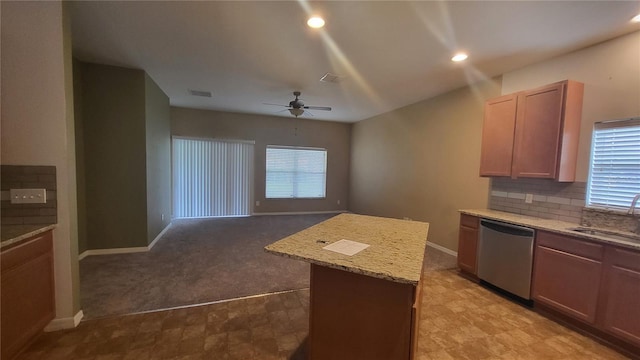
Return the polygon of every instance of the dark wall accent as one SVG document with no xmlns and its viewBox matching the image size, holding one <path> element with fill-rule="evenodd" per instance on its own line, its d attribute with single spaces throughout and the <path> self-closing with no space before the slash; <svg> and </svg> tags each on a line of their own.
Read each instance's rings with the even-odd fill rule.
<svg viewBox="0 0 640 360">
<path fill-rule="evenodd" d="M 32 166 L 2 165 L 0 169 L 1 175 L 1 225 L 24 224 L 50 224 L 57 223 L 56 177 L 56 170 L 55 166 Z M 11 204 L 9 195 L 10 189 L 42 189 L 46 189 L 46 203 L 40 204 Z"/>
<path fill-rule="evenodd" d="M 169 217 L 161 220 L 162 213 L 170 211 L 170 163 L 168 146 L 169 138 L 169 107 L 168 98 L 143 71 L 112 66 L 76 62 L 76 74 L 80 80 L 80 90 L 75 95 L 81 107 L 76 118 L 81 123 L 76 125 L 76 143 L 81 144 L 78 148 L 78 172 L 83 172 L 78 178 L 79 195 L 78 204 L 79 218 L 79 228 L 83 229 L 80 244 L 86 244 L 83 250 L 136 247 L 146 247 L 168 223 Z"/>
</svg>

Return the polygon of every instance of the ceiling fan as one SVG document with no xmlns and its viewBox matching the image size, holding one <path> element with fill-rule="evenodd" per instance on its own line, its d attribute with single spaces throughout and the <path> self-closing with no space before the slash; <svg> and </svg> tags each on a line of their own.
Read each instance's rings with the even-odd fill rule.
<svg viewBox="0 0 640 360">
<path fill-rule="evenodd" d="M 269 105 L 282 106 L 287 107 L 289 112 L 296 117 L 301 116 L 305 111 L 305 109 L 310 110 L 318 110 L 331 111 L 331 107 L 309 106 L 305 105 L 303 101 L 299 99 L 301 92 L 299 91 L 294 91 L 293 94 L 295 97 L 295 99 L 289 102 L 289 105 L 285 105 L 268 103 L 263 103 Z"/>
</svg>

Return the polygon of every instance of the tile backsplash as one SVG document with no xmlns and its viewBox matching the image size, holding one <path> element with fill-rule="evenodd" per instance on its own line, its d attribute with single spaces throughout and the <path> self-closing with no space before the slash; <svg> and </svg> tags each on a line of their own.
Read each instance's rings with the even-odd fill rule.
<svg viewBox="0 0 640 360">
<path fill-rule="evenodd" d="M 492 178 L 491 183 L 489 205 L 490 209 L 520 214 L 542 218 L 561 220 L 577 224 L 581 222 L 582 211 L 585 204 L 586 182 L 562 183 L 546 179 L 526 179 Z M 525 203 L 526 194 L 533 194 L 532 203 Z"/>
<path fill-rule="evenodd" d="M 57 223 L 56 176 L 56 170 L 55 166 L 34 166 L 12 165 L 0 165 L 0 196 L 1 210 L 0 217 L 2 225 L 21 224 L 48 224 Z M 46 189 L 46 203 L 40 204 L 11 204 L 10 199 L 10 189 L 23 189 L 21 188 Z"/>
</svg>

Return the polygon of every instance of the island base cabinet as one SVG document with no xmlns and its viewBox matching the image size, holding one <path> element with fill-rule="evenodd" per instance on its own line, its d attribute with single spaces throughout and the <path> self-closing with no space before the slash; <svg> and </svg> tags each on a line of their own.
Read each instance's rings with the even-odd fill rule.
<svg viewBox="0 0 640 360">
<path fill-rule="evenodd" d="M 1 283 L 0 288 L 1 358 L 10 360 L 26 346 L 55 316 L 52 240 L 51 230 L 41 235 L 13 248 L 3 251 L 0 257 Z"/>
<path fill-rule="evenodd" d="M 418 331 L 419 309 L 414 309 L 414 301 L 416 297 L 416 285 L 400 283 L 311 264 L 310 317 L 310 326 L 308 348 L 310 360 L 380 360 L 411 359 L 413 334 Z"/>
<path fill-rule="evenodd" d="M 623 249 L 611 248 L 607 252 L 607 259 L 610 263 L 607 269 L 607 279 L 605 284 L 604 291 L 607 296 L 603 299 L 605 304 L 603 311 L 603 324 L 604 330 L 614 335 L 630 342 L 636 346 L 640 347 L 640 253 L 628 251 Z"/>
</svg>

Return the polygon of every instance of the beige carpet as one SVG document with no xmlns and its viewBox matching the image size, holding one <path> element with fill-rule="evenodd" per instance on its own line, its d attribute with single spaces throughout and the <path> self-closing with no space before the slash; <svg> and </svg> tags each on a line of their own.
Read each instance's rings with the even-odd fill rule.
<svg viewBox="0 0 640 360">
<path fill-rule="evenodd" d="M 263 216 L 239 218 L 218 218 L 177 220 L 149 253 L 142 253 L 96 256 L 87 257 L 80 262 L 82 308 L 87 319 L 169 308 L 281 291 L 309 288 L 309 264 L 265 253 L 264 246 L 334 216 L 324 214 L 318 215 Z M 427 250 L 426 270 L 451 268 L 455 266 L 455 258 L 439 251 Z"/>
</svg>

